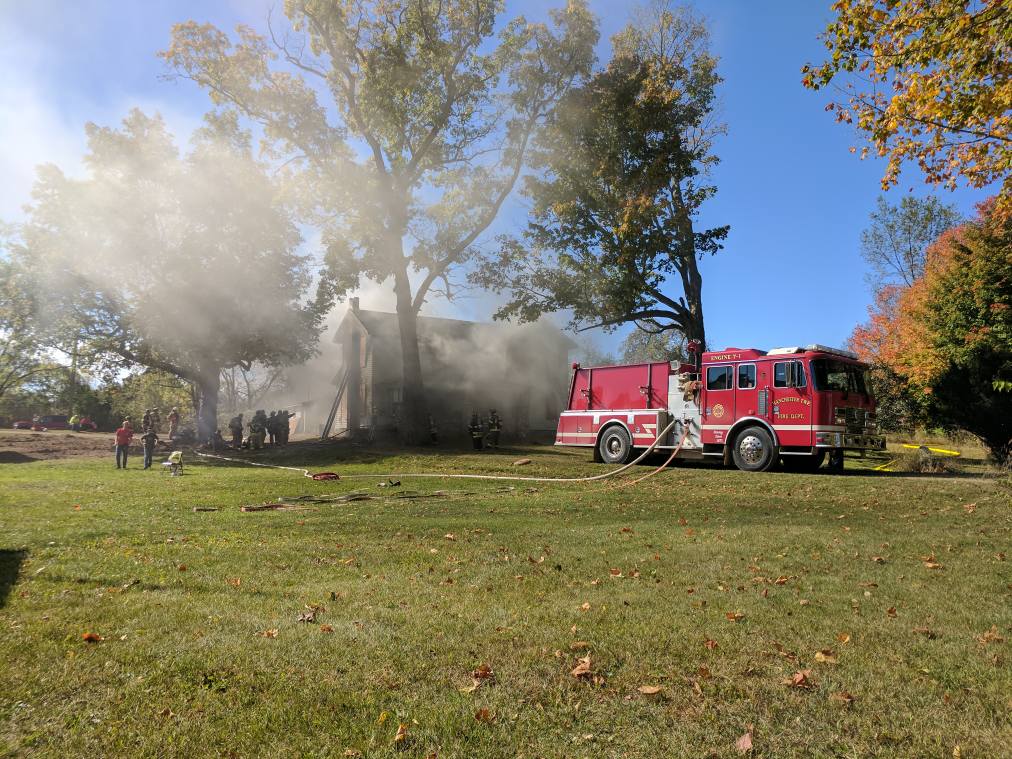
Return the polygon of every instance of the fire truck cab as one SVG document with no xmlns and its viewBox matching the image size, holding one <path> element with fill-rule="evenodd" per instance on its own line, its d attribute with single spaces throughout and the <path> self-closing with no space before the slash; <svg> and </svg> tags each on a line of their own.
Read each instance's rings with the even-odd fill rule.
<svg viewBox="0 0 1012 759">
<path fill-rule="evenodd" d="M 677 459 L 717 459 L 746 471 L 766 471 L 781 464 L 788 469 L 815 470 L 829 456 L 831 467 L 842 468 L 844 450 L 885 449 L 885 439 L 876 432 L 875 403 L 866 381 L 866 368 L 853 353 L 820 345 L 769 350 L 732 348 L 695 354 L 695 363 L 655 362 L 620 366 L 584 367 L 574 364 L 567 409 L 560 416 L 555 445 L 594 448 L 595 460 L 611 463 L 625 463 L 657 440 L 656 451 L 677 451 Z"/>
</svg>

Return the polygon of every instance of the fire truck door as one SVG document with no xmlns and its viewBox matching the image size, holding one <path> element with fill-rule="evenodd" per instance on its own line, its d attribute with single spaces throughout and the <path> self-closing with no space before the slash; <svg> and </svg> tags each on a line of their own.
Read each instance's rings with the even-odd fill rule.
<svg viewBox="0 0 1012 759">
<path fill-rule="evenodd" d="M 811 385 L 804 363 L 796 358 L 773 362 L 770 395 L 770 418 L 781 446 L 810 446 L 812 442 L 811 435 L 812 414 Z"/>
<path fill-rule="evenodd" d="M 758 407 L 757 368 L 755 363 L 743 363 L 737 365 L 735 369 L 735 405 L 734 418 L 751 417 L 761 416 Z"/>
</svg>

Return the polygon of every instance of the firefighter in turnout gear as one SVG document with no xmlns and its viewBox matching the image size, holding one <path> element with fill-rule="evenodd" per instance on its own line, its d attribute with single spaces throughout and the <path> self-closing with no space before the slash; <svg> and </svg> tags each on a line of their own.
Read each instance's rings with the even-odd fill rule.
<svg viewBox="0 0 1012 759">
<path fill-rule="evenodd" d="M 284 409 L 278 411 L 276 417 L 278 428 L 278 441 L 281 445 L 285 445 L 289 442 L 290 428 L 289 420 L 295 416 L 295 412 L 291 412 Z"/>
<path fill-rule="evenodd" d="M 236 450 L 240 449 L 242 445 L 243 427 L 244 429 L 243 419 L 243 415 L 239 414 L 231 419 L 228 426 L 232 436 L 232 448 Z"/>
<path fill-rule="evenodd" d="M 486 438 L 486 443 L 488 448 L 494 449 L 498 448 L 499 440 L 502 429 L 502 422 L 495 408 L 490 410 L 488 421 L 488 432 Z"/>
<path fill-rule="evenodd" d="M 168 435 L 170 441 L 175 438 L 178 432 L 178 427 L 180 419 L 180 415 L 177 408 L 173 407 L 168 417 L 169 426 Z"/>
<path fill-rule="evenodd" d="M 266 413 L 262 410 L 257 410 L 253 418 L 249 424 L 250 433 L 249 438 L 249 447 L 252 449 L 259 449 L 263 448 L 267 430 L 267 418 Z"/>
<path fill-rule="evenodd" d="M 481 420 L 476 411 L 472 415 L 468 429 L 471 437 L 474 450 L 482 450 L 483 446 L 483 428 Z"/>
</svg>

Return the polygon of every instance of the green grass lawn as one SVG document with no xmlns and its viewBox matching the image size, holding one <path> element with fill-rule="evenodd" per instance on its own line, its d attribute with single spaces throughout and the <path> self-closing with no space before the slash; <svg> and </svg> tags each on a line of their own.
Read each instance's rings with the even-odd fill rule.
<svg viewBox="0 0 1012 759">
<path fill-rule="evenodd" d="M 752 756 L 1008 756 L 1012 742 L 1012 558 L 1012 489 L 1007 478 L 985 477 L 972 465 L 954 478 L 871 472 L 884 459 L 848 460 L 847 475 L 748 474 L 702 466 L 681 466 L 626 489 L 612 481 L 553 485 L 426 479 L 380 489 L 376 480 L 311 481 L 289 471 L 210 463 L 188 466 L 184 477 L 114 467 L 110 457 L 0 465 L 0 754 L 59 756 L 225 756 L 598 757 L 739 756 L 736 741 L 751 732 Z M 410 456 L 355 448 L 292 447 L 283 460 L 341 472 L 480 471 L 558 476 L 600 473 L 585 452 L 534 447 L 489 455 L 429 451 Z M 309 494 L 347 493 L 358 489 L 384 498 L 244 514 L 239 506 Z M 421 500 L 388 496 L 439 491 L 445 494 Z M 475 680 L 471 673 L 484 664 L 495 675 Z M 571 674 L 588 654 L 590 675 Z M 516 470 L 510 464 L 523 454 L 534 462 Z"/>
</svg>

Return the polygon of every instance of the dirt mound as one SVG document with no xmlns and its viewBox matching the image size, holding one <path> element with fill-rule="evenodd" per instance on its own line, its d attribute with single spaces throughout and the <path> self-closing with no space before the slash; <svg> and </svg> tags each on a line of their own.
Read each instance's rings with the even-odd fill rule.
<svg viewBox="0 0 1012 759">
<path fill-rule="evenodd" d="M 83 457 L 112 456 L 113 446 L 113 435 L 109 433 L 78 433 L 52 430 L 44 432 L 9 430 L 0 430 L 0 464 L 32 462 L 36 460 L 59 459 L 74 457 Z"/>
</svg>

